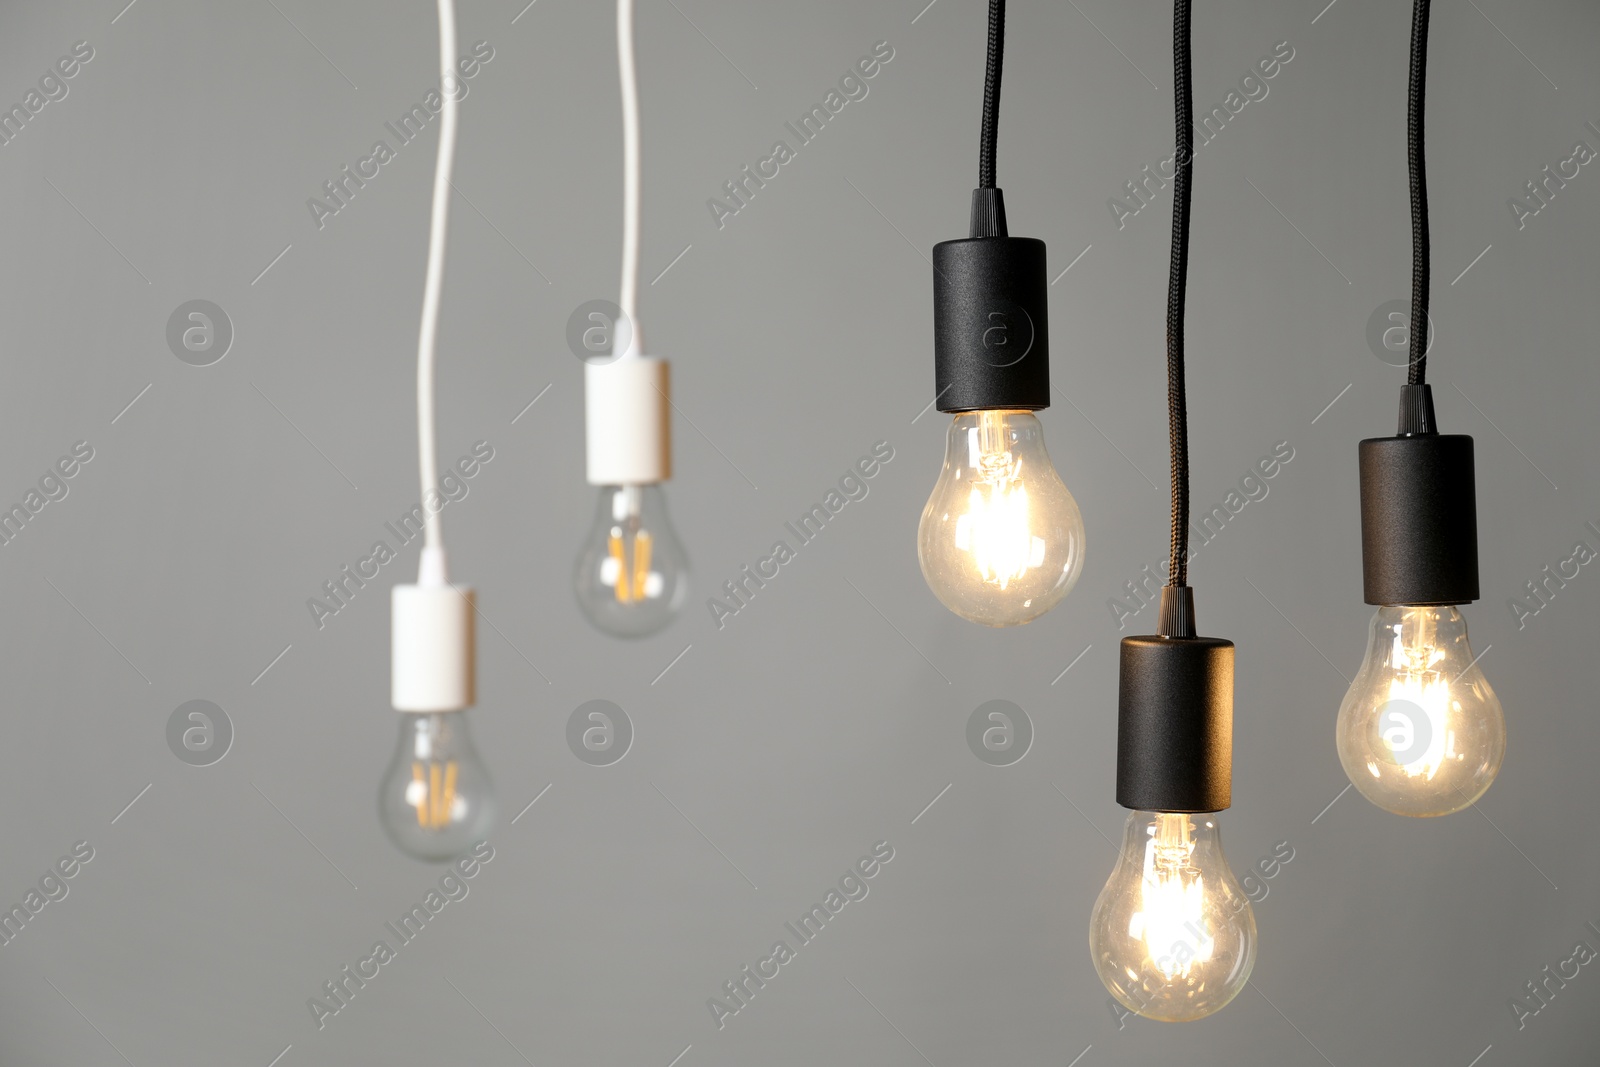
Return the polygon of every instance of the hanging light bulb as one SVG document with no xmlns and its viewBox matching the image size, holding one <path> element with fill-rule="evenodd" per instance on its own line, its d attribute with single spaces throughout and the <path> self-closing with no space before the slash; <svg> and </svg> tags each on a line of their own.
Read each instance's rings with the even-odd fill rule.
<svg viewBox="0 0 1600 1067">
<path fill-rule="evenodd" d="M 1121 859 L 1099 895 L 1091 917 L 1090 950 L 1102 983 L 1121 1004 L 1143 1017 L 1172 1022 L 1190 1021 L 1212 1014 L 1232 1000 L 1248 980 L 1256 956 L 1257 930 L 1251 906 L 1223 854 L 1219 828 L 1215 816 L 1165 812 L 1131 811 L 1126 821 Z"/>
<path fill-rule="evenodd" d="M 401 714 L 399 747 L 379 787 L 379 817 L 385 832 L 401 851 L 419 860 L 436 862 L 450 859 L 485 837 L 494 818 L 494 799 L 486 770 L 469 741 L 464 713 L 475 701 L 475 597 L 471 588 L 450 584 L 439 508 L 427 502 L 439 499 L 436 438 L 435 369 L 457 119 L 457 94 L 446 91 L 442 108 L 418 349 L 417 394 L 419 468 L 424 514 L 424 538 L 416 584 L 395 584 L 391 594 L 391 704 Z M 440 60 L 446 79 L 455 77 L 456 42 L 453 0 L 438 0 Z"/>
<path fill-rule="evenodd" d="M 1226 640 L 1195 636 L 1192 589 L 1168 584 L 1161 591 L 1157 635 L 1123 638 L 1120 649 L 1116 800 L 1129 811 L 1119 861 L 1096 901 L 1089 931 L 1091 955 L 1102 983 L 1118 1002 L 1141 1016 L 1162 1021 L 1190 1021 L 1215 1013 L 1232 1000 L 1248 980 L 1256 954 L 1257 930 L 1251 907 L 1223 853 L 1216 813 L 1231 805 L 1231 749 L 1234 645 Z"/>
<path fill-rule="evenodd" d="M 1451 813 L 1473 804 L 1492 785 L 1505 753 L 1506 731 L 1502 708 L 1469 647 L 1466 623 L 1455 606 L 1380 606 L 1372 621 L 1366 658 L 1344 699 L 1337 722 L 1337 748 L 1344 771 L 1359 791 L 1377 806 L 1399 815 L 1436 816 Z"/>
<path fill-rule="evenodd" d="M 1023 624 L 1049 610 L 1071 590 L 1083 567 L 1084 527 L 1077 505 L 1050 462 L 1039 421 L 1031 412 L 982 410 L 955 415 L 949 430 L 944 467 L 923 512 L 918 531 L 918 557 L 927 584 L 944 605 L 963 618 L 993 627 Z"/>
<path fill-rule="evenodd" d="M 471 741 L 464 712 L 407 713 L 401 714 L 399 744 L 379 791 L 380 820 L 391 841 L 405 854 L 422 861 L 439 862 L 450 860 L 486 837 L 495 817 L 495 802 L 487 771 Z"/>
<path fill-rule="evenodd" d="M 581 546 L 574 572 L 574 589 L 581 609 L 594 627 L 616 638 L 637 638 L 657 633 L 671 623 L 687 598 L 689 561 L 669 520 L 662 484 L 670 475 L 670 428 L 668 363 L 663 359 L 638 355 L 636 326 L 627 352 L 614 362 L 585 365 L 587 480 L 600 490 L 595 518 Z"/>
<path fill-rule="evenodd" d="M 657 632 L 669 624 L 687 595 L 687 560 L 667 517 L 665 496 L 660 485 L 602 485 L 595 519 L 576 564 L 575 587 L 580 605 L 592 624 L 607 634 L 620 637 L 638 637 Z"/>
<path fill-rule="evenodd" d="M 633 638 L 652 635 L 668 626 L 687 599 L 688 559 L 668 518 L 662 485 L 671 475 L 669 364 L 662 358 L 646 355 L 637 310 L 639 259 L 641 160 L 638 93 L 633 36 L 633 0 L 617 0 L 617 34 L 624 137 L 624 198 L 620 317 L 613 330 L 614 358 L 585 363 L 586 447 L 588 483 L 600 489 L 596 518 L 580 549 L 573 578 L 579 606 L 594 627 L 614 637 Z"/>
<path fill-rule="evenodd" d="M 418 583 L 392 587 L 392 705 L 401 714 L 398 747 L 379 788 L 379 817 L 384 830 L 396 847 L 411 857 L 428 862 L 447 861 L 486 837 L 495 817 L 496 805 L 488 773 L 469 736 L 465 710 L 475 702 L 475 594 L 471 589 L 446 582 L 443 549 L 424 546 Z"/>
<path fill-rule="evenodd" d="M 1336 731 L 1338 755 L 1351 783 L 1374 804 L 1392 813 L 1413 816 L 1442 816 L 1471 805 L 1488 790 L 1503 761 L 1507 734 L 1502 709 L 1469 647 L 1465 622 L 1456 606 L 1479 598 L 1474 447 L 1471 436 L 1439 434 L 1431 388 L 1426 382 L 1428 329 L 1410 330 L 1408 379 L 1401 392 L 1397 435 L 1360 441 L 1359 462 L 1364 600 L 1378 609 L 1372 621 L 1365 661 L 1341 704 Z M 1413 253 L 1411 324 L 1427 324 L 1431 263 L 1425 155 L 1425 87 L 1430 0 L 1414 0 L 1408 94 L 1408 153 Z"/>
<path fill-rule="evenodd" d="M 1469 436 L 1438 434 L 1429 385 L 1416 383 L 1403 388 L 1399 435 L 1362 441 L 1359 448 L 1364 599 L 1375 608 L 1365 658 L 1342 703 L 1336 725 L 1337 752 L 1348 779 L 1372 803 L 1395 814 L 1422 817 L 1446 815 L 1471 805 L 1489 789 L 1505 755 L 1506 727 L 1502 708 L 1470 648 L 1465 620 L 1456 606 L 1479 597 L 1473 441 Z"/>
<path fill-rule="evenodd" d="M 948 430 L 944 466 L 923 511 L 918 530 L 918 558 L 927 585 L 944 606 L 967 620 L 1000 628 L 1026 623 L 1054 607 L 1072 588 L 1082 568 L 1085 539 L 1083 522 L 1076 503 L 1051 464 L 1035 412 L 1050 405 L 1046 248 L 1042 240 L 1009 236 L 1003 192 L 996 184 L 995 166 L 1004 41 L 1004 0 L 990 0 L 978 181 L 972 196 L 968 238 L 940 242 L 933 247 L 935 407 L 954 418 Z"/>
<path fill-rule="evenodd" d="M 1162 587 L 1155 635 L 1124 638 L 1120 643 L 1116 801 L 1129 811 L 1119 862 L 1095 903 L 1088 939 L 1100 980 L 1117 1001 L 1141 1016 L 1162 1021 L 1191 1021 L 1211 1015 L 1227 1005 L 1247 983 L 1257 954 L 1257 930 L 1251 906 L 1224 857 L 1215 813 L 1231 806 L 1234 644 L 1227 640 L 1197 636 L 1193 593 L 1187 584 L 1189 496 L 1184 320 L 1186 297 L 1193 146 L 1190 0 L 1175 0 L 1173 24 L 1176 138 L 1171 267 L 1167 306 L 1167 362 L 1172 491 L 1168 585 Z"/>
</svg>

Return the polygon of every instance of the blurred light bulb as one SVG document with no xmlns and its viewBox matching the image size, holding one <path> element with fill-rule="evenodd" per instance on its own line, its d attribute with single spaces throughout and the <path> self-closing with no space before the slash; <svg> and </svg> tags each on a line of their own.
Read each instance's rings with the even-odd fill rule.
<svg viewBox="0 0 1600 1067">
<path fill-rule="evenodd" d="M 1143 1017 L 1164 1021 L 1192 1021 L 1219 1011 L 1242 989 L 1251 974 L 1256 952 L 1257 931 L 1251 906 L 1224 857 L 1215 816 L 1133 811 L 1127 819 L 1121 857 L 1095 904 L 1090 927 L 1090 949 L 1102 983 L 1121 1004 Z"/>
<path fill-rule="evenodd" d="M 578 602 L 591 622 L 603 632 L 616 637 L 645 637 L 666 628 L 687 597 L 688 560 L 668 519 L 663 491 L 659 484 L 643 485 L 601 486 L 597 516 L 577 561 L 575 585 Z"/>
<path fill-rule="evenodd" d="M 1030 411 L 983 411 L 956 414 L 949 431 L 944 467 L 921 517 L 918 533 L 918 556 L 927 585 L 947 608 L 970 621 L 997 627 L 1024 624 L 1052 608 L 1071 590 L 1082 569 L 1085 535 L 1078 507 L 1049 460 L 1039 422 Z"/>
<path fill-rule="evenodd" d="M 1365 662 L 1343 700 L 1337 722 L 1337 749 L 1345 772 L 1356 788 L 1374 804 L 1395 814 L 1426 817 L 1448 814 L 1471 805 L 1489 789 L 1499 769 L 1505 752 L 1506 734 L 1502 708 L 1470 649 L 1465 621 L 1455 606 L 1381 606 L 1373 618 Z"/>
<path fill-rule="evenodd" d="M 380 821 L 391 840 L 403 852 L 418 860 L 438 862 L 450 860 L 486 837 L 495 817 L 495 801 L 487 772 L 471 742 L 464 712 L 402 713 L 398 749 L 380 787 Z"/>
</svg>

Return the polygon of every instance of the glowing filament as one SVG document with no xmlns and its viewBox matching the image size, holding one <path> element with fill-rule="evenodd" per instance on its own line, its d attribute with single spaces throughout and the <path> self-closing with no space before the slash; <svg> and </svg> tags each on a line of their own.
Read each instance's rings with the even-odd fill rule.
<svg viewBox="0 0 1600 1067">
<path fill-rule="evenodd" d="M 1010 451 L 1002 414 L 984 410 L 968 442 L 974 453 L 974 480 L 968 496 L 967 512 L 956 519 L 955 546 L 968 554 L 983 581 L 1003 589 L 1043 563 L 1047 544 L 1031 533 L 1029 499 L 1023 479 L 1022 460 Z"/>
<path fill-rule="evenodd" d="M 439 829 L 450 825 L 456 806 L 456 786 L 458 767 L 456 761 L 452 760 L 442 765 L 431 760 L 426 766 L 420 761 L 413 761 L 413 779 L 406 792 L 406 800 L 416 809 L 419 828 Z"/>
<path fill-rule="evenodd" d="M 1195 847 L 1188 815 L 1160 813 L 1153 836 L 1146 844 L 1141 892 L 1142 909 L 1132 915 L 1128 935 L 1144 940 L 1150 964 L 1169 980 L 1175 977 L 1188 977 L 1194 964 L 1210 961 L 1216 943 L 1204 923 L 1205 887 L 1203 877 L 1190 861 Z"/>
<path fill-rule="evenodd" d="M 608 558 L 601 563 L 601 579 L 604 584 L 613 586 L 616 600 L 619 604 L 632 604 L 660 596 L 664 585 L 664 577 L 651 571 L 653 538 L 649 531 L 643 529 L 630 533 L 614 526 L 608 538 Z M 632 555 L 632 567 L 628 565 Z"/>
<path fill-rule="evenodd" d="M 1390 751 L 1408 757 L 1403 763 L 1397 758 L 1396 763 L 1407 776 L 1431 780 L 1439 770 L 1451 746 L 1450 716 L 1452 701 L 1448 683 L 1436 666 L 1447 654 L 1436 646 L 1432 612 L 1425 609 L 1406 613 L 1400 624 L 1394 626 L 1389 666 L 1394 673 L 1389 682 L 1388 693 L 1391 720 L 1382 736 Z M 1410 709 L 1421 709 L 1421 721 L 1411 721 Z"/>
<path fill-rule="evenodd" d="M 617 603 L 627 604 L 633 601 L 629 572 L 626 563 L 626 554 L 624 542 L 620 531 L 614 528 L 608 539 L 609 560 L 602 570 L 602 580 L 614 586 Z"/>
<path fill-rule="evenodd" d="M 642 600 L 646 595 L 649 585 L 652 538 L 648 531 L 641 530 L 635 535 L 634 552 L 634 577 L 633 586 L 635 597 Z"/>
</svg>

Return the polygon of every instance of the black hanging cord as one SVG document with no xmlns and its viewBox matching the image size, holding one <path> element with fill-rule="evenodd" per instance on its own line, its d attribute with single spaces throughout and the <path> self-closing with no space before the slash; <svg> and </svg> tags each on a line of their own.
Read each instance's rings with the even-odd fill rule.
<svg viewBox="0 0 1600 1067">
<path fill-rule="evenodd" d="M 1425 92 L 1430 0 L 1415 0 L 1410 52 L 1410 71 L 1408 97 L 1408 150 L 1413 251 L 1413 273 L 1409 339 L 1409 367 L 1407 384 L 1415 386 L 1425 383 L 1431 265 L 1425 150 Z"/>
<path fill-rule="evenodd" d="M 1173 184 L 1174 196 L 1166 339 L 1168 375 L 1168 402 L 1171 463 L 1171 526 L 1169 584 L 1176 587 L 1186 586 L 1189 501 L 1186 400 L 1184 358 L 1184 330 L 1189 240 L 1193 146 L 1190 27 L 1191 0 L 1175 0 L 1173 38 L 1175 82 L 1176 171 Z"/>
<path fill-rule="evenodd" d="M 986 72 L 985 77 L 980 153 L 979 189 L 996 189 L 995 168 L 997 133 L 1003 59 L 1005 20 L 1005 0 L 990 0 L 989 7 Z"/>
</svg>

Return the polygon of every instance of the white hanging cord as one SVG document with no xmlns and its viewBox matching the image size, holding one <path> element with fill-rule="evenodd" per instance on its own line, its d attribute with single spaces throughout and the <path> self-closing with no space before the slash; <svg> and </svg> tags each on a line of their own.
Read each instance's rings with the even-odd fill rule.
<svg viewBox="0 0 1600 1067">
<path fill-rule="evenodd" d="M 639 261 L 641 161 L 638 93 L 633 34 L 633 0 L 618 0 L 617 15 L 618 57 L 623 116 L 624 148 L 624 229 L 620 294 L 620 307 L 631 325 L 632 333 L 629 354 L 638 355 L 644 352 L 642 329 L 637 315 Z"/>
<path fill-rule="evenodd" d="M 447 240 L 450 192 L 456 136 L 459 83 L 454 67 L 457 48 L 453 0 L 438 0 L 442 108 L 432 204 L 428 254 L 418 347 L 418 430 L 420 481 L 423 499 L 424 545 L 418 584 L 441 584 L 445 581 L 441 513 L 425 504 L 429 494 L 437 490 L 437 443 L 434 386 L 438 323 Z"/>
<path fill-rule="evenodd" d="M 591 486 L 641 486 L 657 484 L 670 478 L 670 385 L 667 361 L 647 355 L 638 313 L 641 174 L 639 102 L 633 31 L 634 0 L 617 0 L 618 64 L 623 116 L 624 162 L 623 247 L 619 305 L 632 330 L 626 344 L 613 344 L 614 359 L 605 363 L 588 363 L 585 369 L 585 410 L 586 474 Z"/>
</svg>

